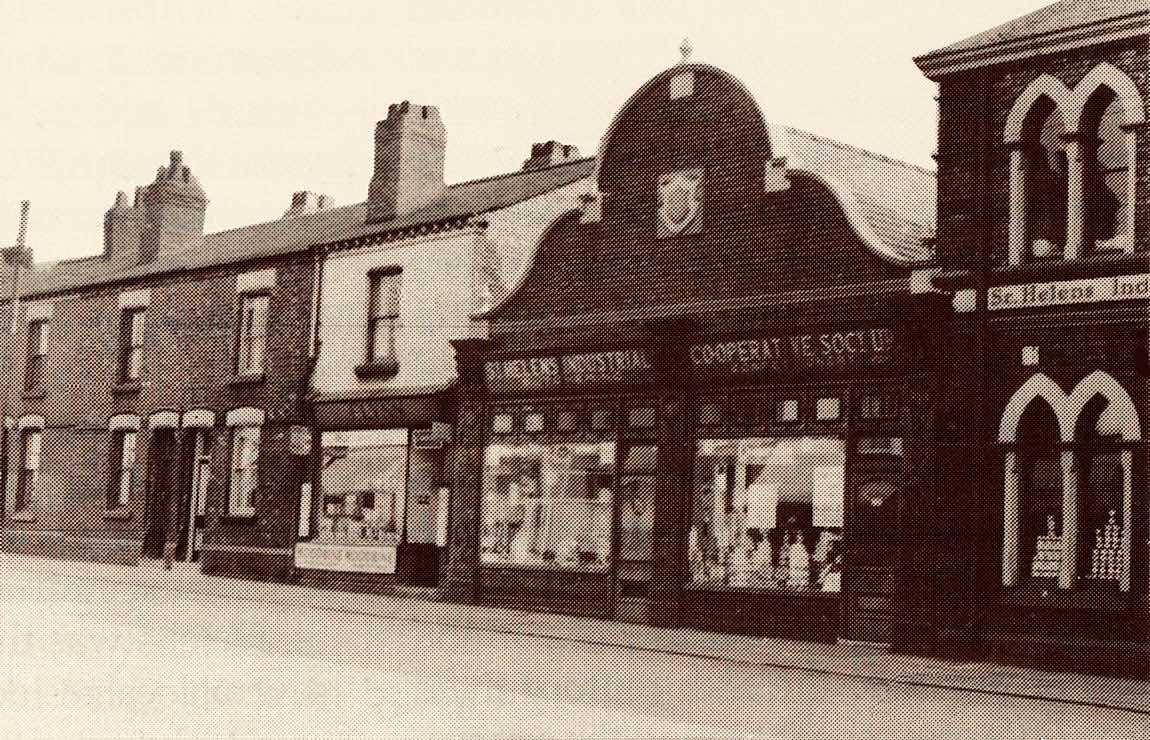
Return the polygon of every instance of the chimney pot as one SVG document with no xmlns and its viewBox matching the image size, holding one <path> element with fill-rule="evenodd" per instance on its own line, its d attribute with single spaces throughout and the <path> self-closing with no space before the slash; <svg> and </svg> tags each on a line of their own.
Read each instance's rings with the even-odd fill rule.
<svg viewBox="0 0 1150 740">
<path fill-rule="evenodd" d="M 534 143 L 531 148 L 531 157 L 523 162 L 522 169 L 526 171 L 541 169 L 561 164 L 568 161 L 580 158 L 580 154 L 578 148 L 572 145 L 563 144 L 554 140 L 540 143 Z"/>
</svg>

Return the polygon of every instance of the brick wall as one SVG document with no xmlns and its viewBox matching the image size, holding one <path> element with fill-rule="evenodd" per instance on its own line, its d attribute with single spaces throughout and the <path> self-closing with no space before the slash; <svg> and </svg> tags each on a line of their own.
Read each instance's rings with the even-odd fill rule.
<svg viewBox="0 0 1150 740">
<path fill-rule="evenodd" d="M 273 261 L 158 277 L 128 285 L 103 286 L 32 299 L 52 304 L 48 361 L 42 397 L 21 398 L 15 417 L 33 413 L 45 417 L 45 429 L 41 484 L 27 522 L 6 516 L 0 547 L 68 557 L 88 548 L 98 557 L 110 549 L 118 560 L 135 557 L 150 518 L 149 453 L 153 434 L 142 425 L 137 469 L 139 481 L 127 511 L 113 519 L 107 509 L 113 443 L 108 417 L 125 412 L 145 418 L 157 411 L 207 409 L 216 413 L 206 541 L 211 545 L 285 549 L 294 542 L 299 484 L 306 469 L 302 459 L 289 454 L 288 426 L 303 422 L 301 400 L 308 362 L 313 262 L 308 254 Z M 266 411 L 255 519 L 244 521 L 225 520 L 230 440 L 223 421 L 228 410 L 248 406 Z M 266 371 L 263 382 L 236 384 L 234 375 L 238 310 L 237 273 L 264 268 L 275 268 L 277 277 L 271 292 Z M 120 291 L 150 289 L 145 332 L 145 365 L 138 391 L 117 391 L 120 350 Z M 225 570 L 261 570 L 257 557 L 231 558 Z M 187 503 L 176 499 L 170 519 L 169 541 L 178 537 L 178 505 Z M 193 436 L 186 430 L 178 434 L 181 464 Z M 187 496 L 187 471 L 181 467 L 176 487 L 181 497 Z M 19 466 L 18 444 L 12 444 L 11 465 Z M 212 565 L 207 552 L 205 568 L 220 571 Z M 12 509 L 11 489 L 6 508 Z"/>
</svg>

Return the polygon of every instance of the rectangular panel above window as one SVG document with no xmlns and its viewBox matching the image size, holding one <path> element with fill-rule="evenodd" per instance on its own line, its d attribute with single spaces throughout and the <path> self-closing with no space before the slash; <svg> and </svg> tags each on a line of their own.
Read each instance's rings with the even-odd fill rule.
<svg viewBox="0 0 1150 740">
<path fill-rule="evenodd" d="M 237 293 L 242 294 L 248 293 L 271 292 L 275 286 L 277 275 L 275 268 L 270 268 L 262 270 L 241 273 L 237 275 Z"/>
<path fill-rule="evenodd" d="M 144 308 L 148 306 L 150 302 L 151 289 L 147 288 L 130 291 L 121 292 L 118 297 L 119 307 L 122 309 L 133 309 Z"/>
</svg>

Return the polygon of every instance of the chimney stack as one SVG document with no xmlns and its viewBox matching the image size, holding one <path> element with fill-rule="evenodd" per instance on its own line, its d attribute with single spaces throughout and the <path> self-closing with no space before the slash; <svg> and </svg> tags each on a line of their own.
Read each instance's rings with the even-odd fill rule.
<svg viewBox="0 0 1150 740">
<path fill-rule="evenodd" d="M 284 219 L 289 218 L 331 208 L 335 205 L 334 199 L 325 194 L 321 194 L 310 191 L 298 191 L 293 194 L 290 208 L 282 214 Z"/>
<path fill-rule="evenodd" d="M 537 170 L 561 164 L 581 158 L 577 147 L 560 143 L 554 140 L 533 144 L 530 158 L 524 161 L 522 168 L 524 171 Z"/>
<path fill-rule="evenodd" d="M 168 167 L 158 168 L 156 177 L 152 184 L 143 189 L 143 227 L 140 248 L 140 262 L 150 262 L 160 253 L 181 251 L 202 244 L 205 213 L 208 201 L 198 181 L 183 162 L 182 152 L 172 150 Z"/>
<path fill-rule="evenodd" d="M 104 224 L 104 259 L 110 260 L 129 255 L 134 259 L 138 258 L 140 246 L 142 221 L 141 199 L 141 189 L 137 189 L 135 203 L 130 206 L 125 191 L 118 192 L 113 206 L 105 213 Z"/>
<path fill-rule="evenodd" d="M 410 213 L 438 198 L 444 191 L 445 130 L 436 107 L 417 105 L 406 101 L 389 106 L 387 119 L 376 123 L 374 173 L 370 183 L 367 205 L 367 223 L 383 222 Z"/>
</svg>

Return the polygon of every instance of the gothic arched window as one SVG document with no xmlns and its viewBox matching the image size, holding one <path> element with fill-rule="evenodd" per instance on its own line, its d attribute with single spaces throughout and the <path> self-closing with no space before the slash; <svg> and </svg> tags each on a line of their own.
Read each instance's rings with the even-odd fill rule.
<svg viewBox="0 0 1150 740">
<path fill-rule="evenodd" d="M 1085 243 L 1088 253 L 1124 251 L 1132 247 L 1133 231 L 1132 227 L 1133 203 L 1130 178 L 1132 149 L 1127 142 L 1128 133 L 1122 129 L 1125 119 L 1122 101 L 1109 87 L 1103 85 L 1092 94 L 1084 107 L 1080 130 L 1082 140 L 1085 231 Z"/>
<path fill-rule="evenodd" d="M 1066 243 L 1068 167 L 1066 144 L 1066 127 L 1062 114 L 1049 98 L 1044 97 L 1036 101 L 1030 112 L 1023 133 L 1022 145 L 1024 154 L 1027 258 L 1032 259 L 1052 259 L 1064 257 Z"/>
</svg>

